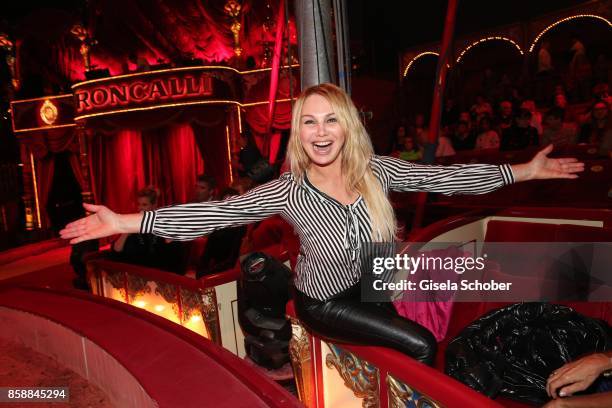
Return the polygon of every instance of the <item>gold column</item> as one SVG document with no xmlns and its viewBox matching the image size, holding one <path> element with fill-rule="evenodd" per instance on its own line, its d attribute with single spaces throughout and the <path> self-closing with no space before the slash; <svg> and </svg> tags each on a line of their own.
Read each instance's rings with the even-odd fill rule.
<svg viewBox="0 0 612 408">
<path fill-rule="evenodd" d="M 25 228 L 28 232 L 34 230 L 39 223 L 38 219 L 36 217 L 37 212 L 36 209 L 36 203 L 34 189 L 34 184 L 33 161 L 32 163 L 33 158 L 30 150 L 24 143 L 20 143 L 20 155 L 21 161 L 19 165 L 22 169 L 23 187 L 23 194 L 22 199 L 24 204 L 25 216 Z"/>
<path fill-rule="evenodd" d="M 316 396 L 313 387 L 315 380 L 312 368 L 313 363 L 310 342 L 311 344 L 311 336 L 300 323 L 296 318 L 290 318 L 292 329 L 292 337 L 289 344 L 289 352 L 299 399 L 308 408 L 316 408 Z"/>
<path fill-rule="evenodd" d="M 79 149 L 79 160 L 84 181 L 84 185 L 81 193 L 83 202 L 88 203 L 93 203 L 94 199 L 91 187 L 91 174 L 88 156 L 88 147 L 92 136 L 90 132 L 85 128 L 83 123 L 79 123 L 76 129 L 78 137 Z"/>
</svg>

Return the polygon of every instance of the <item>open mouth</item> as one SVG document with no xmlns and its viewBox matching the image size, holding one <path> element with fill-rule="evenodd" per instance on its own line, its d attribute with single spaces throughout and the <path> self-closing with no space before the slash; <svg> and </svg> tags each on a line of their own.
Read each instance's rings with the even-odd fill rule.
<svg viewBox="0 0 612 408">
<path fill-rule="evenodd" d="M 313 143 L 314 150 L 319 153 L 328 153 L 331 149 L 332 141 L 328 141 L 324 142 L 317 142 Z"/>
</svg>

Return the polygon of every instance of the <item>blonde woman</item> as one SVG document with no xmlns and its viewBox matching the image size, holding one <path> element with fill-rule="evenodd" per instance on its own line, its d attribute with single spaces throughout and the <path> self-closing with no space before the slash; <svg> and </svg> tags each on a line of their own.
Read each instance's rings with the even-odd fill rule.
<svg viewBox="0 0 612 408">
<path fill-rule="evenodd" d="M 295 302 L 298 316 L 312 330 L 334 340 L 391 347 L 429 364 L 433 363 L 436 347 L 435 339 L 429 331 L 416 323 L 398 316 L 389 308 L 373 303 L 361 302 L 359 286 L 360 279 L 359 254 L 363 243 L 370 241 L 389 242 L 395 239 L 396 221 L 387 194 L 390 190 L 403 191 L 424 190 L 449 194 L 460 193 L 476 194 L 489 192 L 516 181 L 540 178 L 574 178 L 584 167 L 574 159 L 550 159 L 546 157 L 552 147 L 542 150 L 528 163 L 513 166 L 473 165 L 433 166 L 420 165 L 394 158 L 375 156 L 370 139 L 350 98 L 339 88 L 328 83 L 306 89 L 294 103 L 288 158 L 291 171 L 240 196 L 221 201 L 172 206 L 138 214 L 119 215 L 100 205 L 85 205 L 86 209 L 94 214 L 70 224 L 60 234 L 74 243 L 120 233 L 150 233 L 176 240 L 190 240 L 218 229 L 251 223 L 278 214 L 293 225 L 300 238 L 301 247 L 295 270 Z"/>
</svg>

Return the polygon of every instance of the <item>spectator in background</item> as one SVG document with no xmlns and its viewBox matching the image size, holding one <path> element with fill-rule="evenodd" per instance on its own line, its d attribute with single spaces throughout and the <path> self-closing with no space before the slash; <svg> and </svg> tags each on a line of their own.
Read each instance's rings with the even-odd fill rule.
<svg viewBox="0 0 612 408">
<path fill-rule="evenodd" d="M 202 174 L 197 177 L 195 188 L 195 202 L 201 202 L 212 201 L 215 199 L 217 183 L 214 177 L 206 174 Z"/>
<path fill-rule="evenodd" d="M 499 136 L 497 132 L 491 128 L 491 120 L 489 116 L 486 116 L 480 119 L 479 126 L 479 134 L 476 140 L 475 150 L 494 149 L 499 149 L 500 144 L 500 140 Z"/>
<path fill-rule="evenodd" d="M 449 131 L 449 127 L 443 127 L 439 135 L 435 155 L 435 157 L 445 157 L 455 155 L 456 153 L 452 145 L 450 138 L 448 137 Z"/>
<path fill-rule="evenodd" d="M 523 97 L 520 89 L 516 87 L 512 87 L 511 92 L 510 98 L 507 98 L 511 101 L 513 110 L 515 112 L 517 112 L 521 105 L 524 98 Z"/>
<path fill-rule="evenodd" d="M 555 107 L 546 112 L 544 119 L 545 125 L 540 145 L 545 146 L 552 143 L 556 147 L 571 145 L 575 144 L 577 141 L 577 134 L 575 126 L 573 124 L 564 122 L 564 113 L 562 109 L 557 107 Z"/>
<path fill-rule="evenodd" d="M 609 85 L 606 83 L 598 83 L 593 89 L 593 96 L 595 101 L 602 101 L 607 102 L 608 106 L 612 106 L 612 96 L 610 96 L 609 91 Z"/>
<path fill-rule="evenodd" d="M 404 141 L 407 135 L 406 132 L 406 126 L 400 123 L 394 130 L 391 136 L 388 150 L 389 154 L 391 154 L 402 149 L 404 145 Z"/>
<path fill-rule="evenodd" d="M 414 120 L 414 124 L 411 129 L 410 134 L 416 137 L 416 140 L 423 145 L 423 141 L 426 141 L 426 135 L 428 128 L 426 123 L 425 116 L 421 113 L 417 113 Z M 423 134 L 425 131 L 425 135 Z"/>
<path fill-rule="evenodd" d="M 254 187 L 255 187 L 255 184 L 252 179 L 251 179 L 247 177 L 240 177 L 231 184 L 230 188 L 236 191 L 237 191 L 238 195 L 241 195 L 245 193 Z"/>
<path fill-rule="evenodd" d="M 459 117 L 457 124 L 462 121 L 466 122 L 470 131 L 473 129 L 472 118 L 470 112 L 464 111 L 462 112 L 460 112 Z"/>
<path fill-rule="evenodd" d="M 552 93 L 553 68 L 551 55 L 550 52 L 550 41 L 544 40 L 541 44 L 538 54 L 536 77 L 536 96 L 539 102 L 543 101 L 546 97 Z"/>
<path fill-rule="evenodd" d="M 422 159 L 422 152 L 419 148 L 414 137 L 415 136 L 409 136 L 404 138 L 404 144 L 403 148 L 399 151 L 398 156 L 400 159 L 408 161 L 418 161 Z"/>
<path fill-rule="evenodd" d="M 166 244 L 163 238 L 158 237 L 152 234 L 122 234 L 112 243 L 113 258 L 117 259 L 123 262 L 164 269 L 168 267 L 167 263 L 169 260 L 165 258 Z M 157 208 L 157 202 L 159 195 L 159 191 L 153 187 L 148 187 L 137 191 L 137 208 L 139 212 L 151 211 Z"/>
<path fill-rule="evenodd" d="M 460 120 L 454 133 L 452 141 L 452 145 L 455 151 L 462 151 L 473 150 L 475 146 L 476 140 L 475 133 L 470 130 L 468 122 L 462 121 Z"/>
<path fill-rule="evenodd" d="M 529 110 L 532 115 L 530 125 L 537 129 L 539 137 L 542 133 L 542 117 L 541 113 L 537 111 L 535 103 L 533 100 L 526 100 L 521 103 L 521 108 Z"/>
<path fill-rule="evenodd" d="M 596 101 L 591 110 L 591 116 L 589 120 L 583 124 L 580 131 L 579 142 L 581 143 L 596 144 L 598 147 L 598 153 L 603 156 L 607 156 L 611 157 L 612 147 L 612 121 L 610 118 L 610 107 L 605 101 Z"/>
<path fill-rule="evenodd" d="M 507 100 L 503 100 L 505 101 L 500 102 L 499 109 L 499 113 L 496 126 L 499 134 L 500 134 L 506 129 L 512 126 L 513 122 L 513 107 L 511 102 Z"/>
<path fill-rule="evenodd" d="M 448 98 L 444 106 L 444 109 L 441 116 L 441 122 L 442 126 L 447 126 L 455 124 L 459 119 L 459 112 L 458 108 L 455 104 L 454 98 Z"/>
<path fill-rule="evenodd" d="M 477 123 L 483 116 L 488 115 L 492 116 L 493 113 L 491 105 L 487 102 L 483 95 L 478 95 L 476 98 L 476 103 L 471 107 L 470 112 L 475 119 Z"/>
<path fill-rule="evenodd" d="M 550 42 L 547 40 L 543 40 L 539 51 L 538 56 L 537 75 L 540 76 L 544 74 L 549 74 L 553 71 L 552 58 L 550 52 Z"/>
<path fill-rule="evenodd" d="M 209 235 L 204 251 L 196 268 L 196 278 L 230 269 L 234 267 L 239 257 L 242 241 L 247 232 L 247 225 L 221 229 L 215 231 Z M 231 188 L 227 188 L 221 192 L 222 201 L 234 196 L 239 195 L 237 191 Z"/>
<path fill-rule="evenodd" d="M 512 126 L 504 131 L 501 138 L 500 150 L 504 151 L 525 149 L 530 146 L 538 146 L 539 144 L 537 130 L 530 125 L 531 117 L 531 112 L 526 109 L 520 109 Z"/>
<path fill-rule="evenodd" d="M 590 94 L 590 83 L 592 76 L 592 68 L 587 56 L 585 46 L 578 38 L 574 36 L 571 41 L 572 43 L 570 50 L 573 54 L 569 68 L 569 78 L 571 86 L 574 90 L 574 94 L 579 101 L 586 101 Z"/>
</svg>

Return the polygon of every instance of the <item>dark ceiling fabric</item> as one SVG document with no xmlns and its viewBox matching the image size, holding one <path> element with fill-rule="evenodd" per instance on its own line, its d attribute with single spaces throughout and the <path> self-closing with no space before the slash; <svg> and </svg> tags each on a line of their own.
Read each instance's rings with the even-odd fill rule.
<svg viewBox="0 0 612 408">
<path fill-rule="evenodd" d="M 136 70 L 139 61 L 154 65 L 162 62 L 177 65 L 189 63 L 234 65 L 234 39 L 230 28 L 232 21 L 223 9 L 227 0 L 92 0 L 88 12 L 87 22 L 90 35 L 98 42 L 90 48 L 92 69 L 109 69 L 112 76 Z M 18 54 L 20 75 L 24 80 L 24 89 L 21 96 L 39 96 L 44 90 L 46 94 L 70 91 L 70 84 L 84 79 L 84 64 L 79 50 L 80 42 L 70 31 L 74 24 L 83 24 L 83 19 L 79 11 L 72 12 L 50 9 L 40 9 L 32 12 L 20 22 L 13 36 L 18 43 Z M 264 29 L 264 23 L 270 19 L 273 25 L 278 5 L 276 1 L 270 2 L 271 7 L 266 7 L 267 2 L 246 0 L 242 4 L 242 29 L 240 34 L 243 57 L 252 56 L 259 62 L 263 51 L 262 44 L 273 40 L 274 33 L 271 26 Z M 295 25 L 291 22 L 289 26 L 291 42 L 296 45 Z"/>
</svg>

